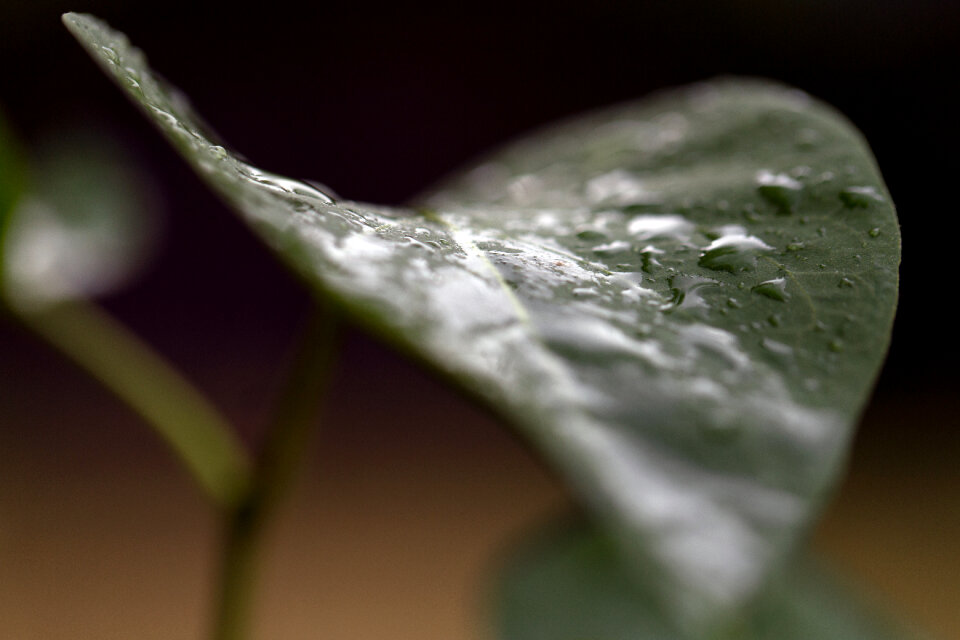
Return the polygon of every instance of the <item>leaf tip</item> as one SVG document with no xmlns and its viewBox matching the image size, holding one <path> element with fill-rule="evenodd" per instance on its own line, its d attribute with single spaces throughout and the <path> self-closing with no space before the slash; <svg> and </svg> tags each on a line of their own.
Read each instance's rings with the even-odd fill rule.
<svg viewBox="0 0 960 640">
<path fill-rule="evenodd" d="M 70 12 L 62 14 L 61 21 L 71 34 L 86 48 L 102 57 L 103 53 L 99 46 L 107 44 L 117 45 L 125 42 L 125 37 L 112 29 L 102 20 L 91 14 Z"/>
<path fill-rule="evenodd" d="M 61 15 L 61 22 L 73 33 L 76 34 L 81 29 L 85 27 L 89 27 L 95 19 L 88 14 L 83 14 L 75 12 L 67 12 Z"/>
</svg>

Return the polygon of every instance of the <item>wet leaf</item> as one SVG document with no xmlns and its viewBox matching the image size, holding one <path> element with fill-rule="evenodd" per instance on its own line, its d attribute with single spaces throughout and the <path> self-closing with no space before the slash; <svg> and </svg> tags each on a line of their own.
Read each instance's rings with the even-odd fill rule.
<svg viewBox="0 0 960 640">
<path fill-rule="evenodd" d="M 682 636 L 664 623 L 629 573 L 612 541 L 583 523 L 550 528 L 525 545 L 514 557 L 498 581 L 493 608 L 495 635 L 499 640 L 680 640 Z M 875 610 L 811 559 L 802 559 L 777 575 L 769 588 L 718 637 L 751 640 L 903 640 L 916 637 Z"/>
<path fill-rule="evenodd" d="M 539 132 L 453 179 L 411 208 L 398 209 L 336 199 L 319 187 L 259 170 L 212 139 L 183 96 L 154 78 L 141 52 L 94 18 L 69 14 L 65 23 L 99 63 L 154 122 L 191 165 L 307 283 L 338 301 L 357 321 L 431 366 L 500 413 L 556 467 L 626 552 L 654 608 L 693 632 L 713 628 L 748 602 L 809 524 L 838 474 L 852 429 L 885 353 L 896 299 L 899 234 L 892 204 L 864 141 L 841 116 L 801 92 L 758 80 L 719 80 L 603 111 Z"/>
</svg>

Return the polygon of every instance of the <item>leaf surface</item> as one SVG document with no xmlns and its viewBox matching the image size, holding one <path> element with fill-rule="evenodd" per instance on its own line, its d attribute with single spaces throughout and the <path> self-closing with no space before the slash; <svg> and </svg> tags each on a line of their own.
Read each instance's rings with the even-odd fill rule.
<svg viewBox="0 0 960 640">
<path fill-rule="evenodd" d="M 509 147 L 435 190 L 414 207 L 401 209 L 337 200 L 320 188 L 258 169 L 214 140 L 183 96 L 153 77 L 141 52 L 96 19 L 68 13 L 66 24 L 113 79 L 127 92 L 198 172 L 307 283 L 335 299 L 362 324 L 420 359 L 499 412 L 548 458 L 623 547 L 658 610 L 694 632 L 715 626 L 749 600 L 806 528 L 838 473 L 852 429 L 885 353 L 896 300 L 899 232 L 891 201 L 864 141 L 840 115 L 801 92 L 758 80 L 719 80 L 600 112 L 541 132 Z"/>
<path fill-rule="evenodd" d="M 517 553 L 498 580 L 493 609 L 495 637 L 504 640 L 683 640 L 659 616 L 622 562 L 618 550 L 611 540 L 582 522 L 571 525 L 552 527 L 529 542 Z M 863 599 L 839 582 L 813 560 L 804 559 L 781 571 L 758 600 L 735 620 L 725 636 L 739 640 L 903 640 L 918 637 L 880 614 Z"/>
</svg>

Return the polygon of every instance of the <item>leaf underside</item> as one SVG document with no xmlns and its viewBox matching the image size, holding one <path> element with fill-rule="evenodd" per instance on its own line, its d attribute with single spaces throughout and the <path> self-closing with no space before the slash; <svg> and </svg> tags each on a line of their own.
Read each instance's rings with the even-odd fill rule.
<svg viewBox="0 0 960 640">
<path fill-rule="evenodd" d="M 191 165 L 308 284 L 334 299 L 366 327 L 422 360 L 500 413 L 563 474 L 633 562 L 641 587 L 666 620 L 694 632 L 715 626 L 748 602 L 807 527 L 837 475 L 856 419 L 886 350 L 896 300 L 900 237 L 892 204 L 865 143 L 843 117 L 799 91 L 758 80 L 718 80 L 604 111 L 536 133 L 452 179 L 408 209 L 336 200 L 310 184 L 259 170 L 212 139 L 183 96 L 152 75 L 141 52 L 95 18 L 69 14 L 64 21 L 97 61 L 154 122 Z"/>
<path fill-rule="evenodd" d="M 683 640 L 659 618 L 620 561 L 617 548 L 603 534 L 581 522 L 549 528 L 511 557 L 511 562 L 500 579 L 493 607 L 495 637 L 502 640 Z M 779 573 L 765 592 L 733 622 L 724 637 L 745 640 L 900 640 L 918 637 L 883 616 L 817 565 L 814 560 L 807 558 L 795 563 Z"/>
</svg>

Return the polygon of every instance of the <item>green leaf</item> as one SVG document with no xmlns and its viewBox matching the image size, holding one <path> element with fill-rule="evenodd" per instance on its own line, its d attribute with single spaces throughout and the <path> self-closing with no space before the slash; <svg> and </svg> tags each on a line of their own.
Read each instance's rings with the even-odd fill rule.
<svg viewBox="0 0 960 640">
<path fill-rule="evenodd" d="M 665 624 L 625 566 L 613 541 L 581 522 L 566 526 L 552 527 L 524 545 L 498 579 L 492 612 L 498 640 L 682 640 L 683 636 Z M 888 640 L 917 638 L 881 615 L 811 559 L 803 559 L 778 574 L 767 591 L 719 637 L 747 640 Z"/>
<path fill-rule="evenodd" d="M 720 80 L 626 105 L 548 129 L 499 153 L 407 210 L 338 200 L 309 184 L 259 170 L 211 139 L 184 97 L 153 77 L 141 52 L 94 18 L 69 13 L 64 21 L 103 68 L 146 113 L 195 169 L 307 283 L 338 301 L 354 319 L 425 362 L 503 415 L 568 478 L 576 492 L 625 549 L 655 606 L 690 630 L 708 630 L 748 602 L 807 527 L 837 476 L 854 423 L 884 356 L 896 301 L 899 234 L 892 205 L 866 145 L 844 118 L 801 92 L 758 80 Z"/>
<path fill-rule="evenodd" d="M 108 140 L 83 130 L 62 130 L 35 148 L 31 188 L 14 202 L 9 185 L 20 186 L 20 173 L 6 168 L 13 166 L 5 130 L 0 129 L 0 306 L 106 386 L 142 417 L 171 448 L 210 498 L 220 506 L 231 508 L 246 489 L 251 471 L 246 452 L 223 417 L 159 355 L 87 298 L 114 289 L 131 277 L 149 259 L 157 226 L 150 185 L 123 151 Z"/>
<path fill-rule="evenodd" d="M 101 294 L 118 288 L 142 267 L 150 256 L 157 226 L 156 212 L 147 182 L 124 152 L 104 136 L 78 129 L 60 131 L 36 147 L 32 165 L 32 187 L 9 215 L 0 251 L 2 258 L 2 295 L 12 304 L 27 312 L 56 302 Z"/>
</svg>

